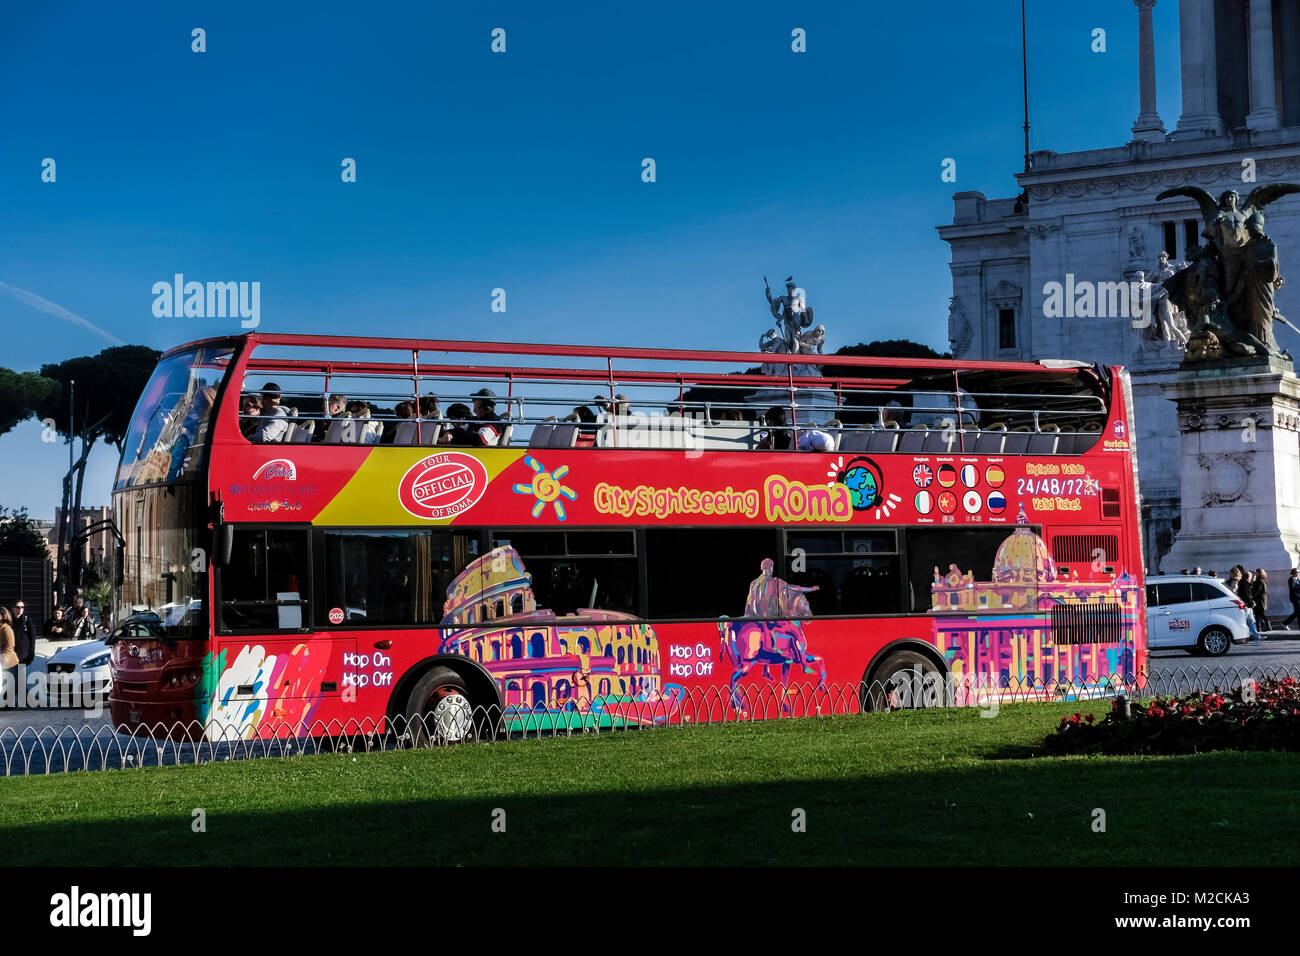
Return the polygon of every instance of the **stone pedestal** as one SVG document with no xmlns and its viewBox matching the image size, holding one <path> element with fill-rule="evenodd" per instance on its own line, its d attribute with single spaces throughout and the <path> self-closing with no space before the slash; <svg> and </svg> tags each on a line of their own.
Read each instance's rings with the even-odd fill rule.
<svg viewBox="0 0 1300 956">
<path fill-rule="evenodd" d="M 1290 614 L 1286 583 L 1290 569 L 1300 563 L 1300 383 L 1288 358 L 1253 357 L 1184 364 L 1166 393 L 1177 404 L 1180 439 L 1181 528 L 1161 567 L 1167 572 L 1199 566 L 1205 571 L 1214 568 L 1222 579 L 1234 563 L 1266 570 L 1269 580 L 1269 615 Z"/>
<path fill-rule="evenodd" d="M 828 389 L 806 388 L 796 388 L 793 393 L 798 425 L 823 424 L 839 417 L 839 408 L 835 393 Z M 763 389 L 745 396 L 743 401 L 760 407 L 759 416 L 769 407 L 774 406 L 788 408 L 791 401 L 791 391 L 787 388 L 774 387 L 769 389 Z"/>
</svg>

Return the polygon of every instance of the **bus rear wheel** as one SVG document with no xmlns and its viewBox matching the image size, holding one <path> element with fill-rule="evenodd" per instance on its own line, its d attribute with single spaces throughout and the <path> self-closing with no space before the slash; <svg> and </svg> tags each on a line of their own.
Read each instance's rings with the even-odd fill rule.
<svg viewBox="0 0 1300 956">
<path fill-rule="evenodd" d="M 862 691 L 862 710 L 882 711 L 942 706 L 946 702 L 941 670 L 930 658 L 916 651 L 900 650 L 891 654 L 872 672 L 869 681 L 864 680 Z"/>
<path fill-rule="evenodd" d="M 476 724 L 473 706 L 462 678 L 452 669 L 445 667 L 434 667 L 418 680 L 408 697 L 404 712 L 407 733 L 413 747 L 423 747 L 471 742 L 477 739 Z"/>
</svg>

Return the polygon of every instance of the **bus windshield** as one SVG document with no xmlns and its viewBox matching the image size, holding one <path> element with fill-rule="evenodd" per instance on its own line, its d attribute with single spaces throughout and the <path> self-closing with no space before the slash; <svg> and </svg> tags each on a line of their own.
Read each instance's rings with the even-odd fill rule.
<svg viewBox="0 0 1300 956">
<path fill-rule="evenodd" d="M 124 451 L 115 486 L 119 490 L 132 486 L 196 478 L 202 465 L 216 393 L 234 351 L 231 345 L 207 345 L 164 358 L 158 365 L 146 386 L 136 407 L 123 445 Z"/>
<path fill-rule="evenodd" d="M 181 484 L 168 487 L 144 488 L 114 497 L 115 520 L 124 540 L 122 578 L 117 597 L 115 620 L 120 623 L 131 619 L 152 624 L 150 628 L 169 638 L 202 639 L 205 635 L 206 564 L 198 559 L 207 540 L 200 540 L 202 492 L 196 493 L 196 485 Z"/>
</svg>

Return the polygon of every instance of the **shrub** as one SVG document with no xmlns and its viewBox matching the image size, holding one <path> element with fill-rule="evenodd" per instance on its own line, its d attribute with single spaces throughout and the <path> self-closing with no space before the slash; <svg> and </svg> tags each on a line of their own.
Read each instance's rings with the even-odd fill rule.
<svg viewBox="0 0 1300 956">
<path fill-rule="evenodd" d="M 1062 717 L 1057 729 L 1044 740 L 1048 751 L 1054 754 L 1182 754 L 1224 749 L 1300 751 L 1300 686 L 1293 677 L 1279 679 L 1265 678 L 1228 692 L 1196 693 L 1181 697 L 1158 697 L 1142 702 L 1132 702 L 1129 716 L 1123 716 L 1120 699 L 1113 700 L 1110 712 L 1097 722 L 1093 714 L 1076 713 Z"/>
</svg>

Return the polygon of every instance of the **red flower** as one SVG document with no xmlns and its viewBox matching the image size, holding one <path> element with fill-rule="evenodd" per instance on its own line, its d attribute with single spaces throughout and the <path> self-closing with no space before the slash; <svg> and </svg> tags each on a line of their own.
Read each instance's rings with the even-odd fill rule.
<svg viewBox="0 0 1300 956">
<path fill-rule="evenodd" d="M 1086 722 L 1091 725 L 1094 720 L 1094 716 L 1091 712 L 1085 716 Z"/>
</svg>

